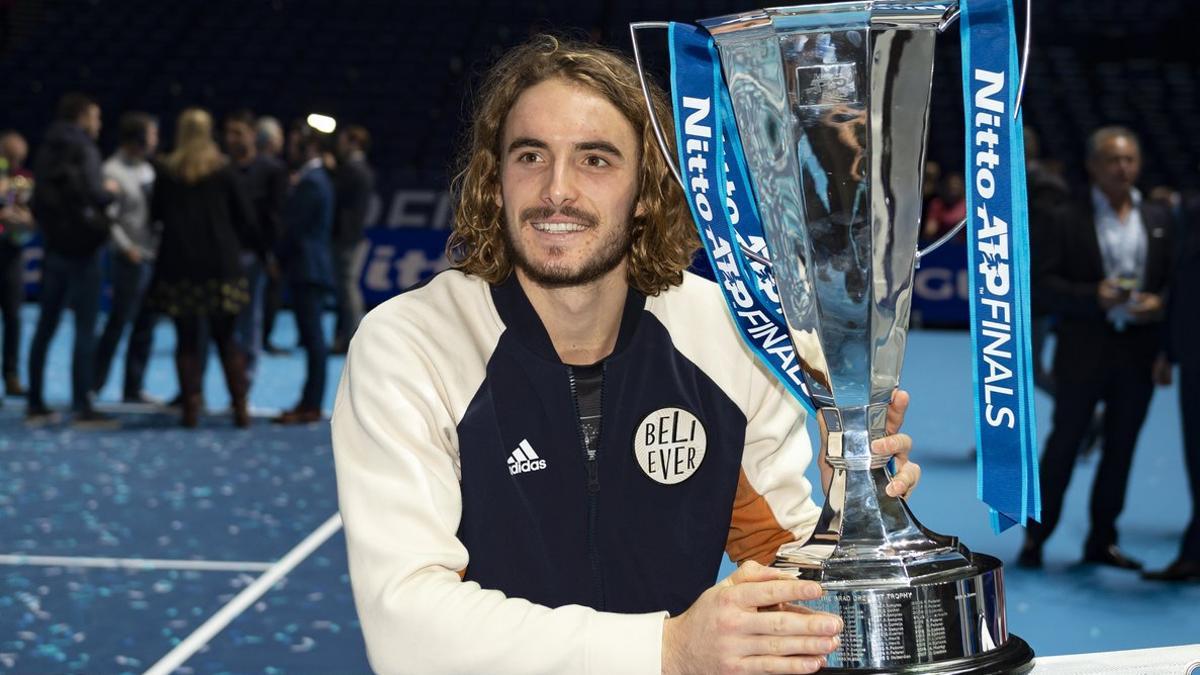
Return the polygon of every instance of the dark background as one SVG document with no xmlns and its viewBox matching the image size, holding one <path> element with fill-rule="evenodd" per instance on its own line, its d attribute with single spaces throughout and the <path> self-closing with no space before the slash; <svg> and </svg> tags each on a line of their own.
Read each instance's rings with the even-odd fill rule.
<svg viewBox="0 0 1200 675">
<path fill-rule="evenodd" d="M 0 127 L 16 127 L 35 148 L 63 91 L 81 90 L 98 98 L 107 119 L 100 145 L 106 154 L 115 146 L 115 118 L 126 109 L 143 109 L 161 117 L 165 142 L 169 143 L 174 116 L 186 106 L 201 105 L 219 116 L 242 106 L 287 121 L 315 111 L 365 125 L 374 133 L 373 163 L 379 168 L 385 209 L 391 191 L 407 188 L 443 190 L 469 107 L 469 92 L 479 73 L 504 49 L 542 30 L 566 31 L 628 50 L 630 20 L 690 20 L 757 8 L 761 3 L 712 0 L 602 0 L 479 2 L 395 2 L 388 0 L 124 0 L 0 0 L 5 36 L 0 63 Z M 1200 23 L 1200 4 L 1191 0 L 1132 2 L 1125 0 L 1034 0 L 1034 48 L 1025 103 L 1026 120 L 1041 136 L 1045 155 L 1061 161 L 1074 184 L 1082 183 L 1083 141 L 1091 130 L 1103 124 L 1124 123 L 1142 134 L 1145 160 L 1142 188 L 1200 189 L 1200 102 L 1197 97 L 1200 61 L 1195 29 Z M 963 150 L 957 26 L 940 39 L 934 86 L 929 155 L 947 170 L 961 169 Z M 1023 26 L 1023 2 L 1017 20 Z"/>
</svg>

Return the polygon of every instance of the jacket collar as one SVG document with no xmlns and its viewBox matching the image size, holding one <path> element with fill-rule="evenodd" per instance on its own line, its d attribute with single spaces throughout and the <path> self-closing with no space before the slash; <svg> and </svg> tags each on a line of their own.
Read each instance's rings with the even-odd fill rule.
<svg viewBox="0 0 1200 675">
<path fill-rule="evenodd" d="M 522 344 L 540 358 L 557 363 L 562 363 L 543 323 L 513 272 L 503 281 L 491 287 L 491 294 L 498 313 L 507 331 L 511 331 Z M 616 356 L 622 352 L 632 340 L 639 320 L 645 305 L 645 296 L 630 286 L 626 297 L 615 347 L 609 358 Z"/>
</svg>

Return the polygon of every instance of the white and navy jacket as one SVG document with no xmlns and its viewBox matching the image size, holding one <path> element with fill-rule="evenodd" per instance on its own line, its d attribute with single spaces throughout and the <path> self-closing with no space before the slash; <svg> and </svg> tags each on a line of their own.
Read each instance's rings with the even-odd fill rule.
<svg viewBox="0 0 1200 675">
<path fill-rule="evenodd" d="M 337 395 L 332 422 L 340 508 L 345 523 L 352 585 L 372 667 L 381 672 L 542 673 L 659 673 L 663 619 L 684 610 L 715 581 L 724 550 L 736 561 L 770 562 L 779 546 L 811 533 L 819 514 L 803 474 L 812 457 L 803 410 L 755 361 L 740 341 L 715 284 L 689 274 L 681 285 L 650 298 L 630 290 L 614 352 L 603 362 L 602 427 L 595 465 L 586 462 L 568 367 L 561 363 L 537 314 L 514 278 L 497 286 L 451 270 L 377 308 L 366 317 L 353 340 Z"/>
</svg>

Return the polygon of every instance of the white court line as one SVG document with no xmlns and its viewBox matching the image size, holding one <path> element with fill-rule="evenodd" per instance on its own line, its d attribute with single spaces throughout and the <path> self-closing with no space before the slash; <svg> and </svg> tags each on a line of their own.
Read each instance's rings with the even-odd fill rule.
<svg viewBox="0 0 1200 675">
<path fill-rule="evenodd" d="M 273 586 L 342 527 L 341 515 L 336 513 L 315 530 L 253 582 L 145 672 L 145 675 L 167 675 L 172 672 L 203 647 L 218 633 L 255 602 Z"/>
<path fill-rule="evenodd" d="M 232 571 L 266 571 L 276 563 L 268 562 L 161 559 L 70 556 L 50 556 L 19 554 L 0 554 L 0 565 L 28 566 L 52 566 L 119 569 L 150 570 Z"/>
</svg>

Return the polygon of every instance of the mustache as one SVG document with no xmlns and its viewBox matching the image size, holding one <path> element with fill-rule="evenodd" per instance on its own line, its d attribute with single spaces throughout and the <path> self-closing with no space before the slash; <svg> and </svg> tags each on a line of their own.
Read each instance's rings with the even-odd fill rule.
<svg viewBox="0 0 1200 675">
<path fill-rule="evenodd" d="M 591 213 L 569 205 L 559 207 L 539 206 L 529 207 L 521 211 L 519 216 L 522 221 L 537 220 L 548 220 L 557 215 L 563 216 L 578 221 L 588 227 L 596 227 L 599 221 L 598 217 Z"/>
</svg>

